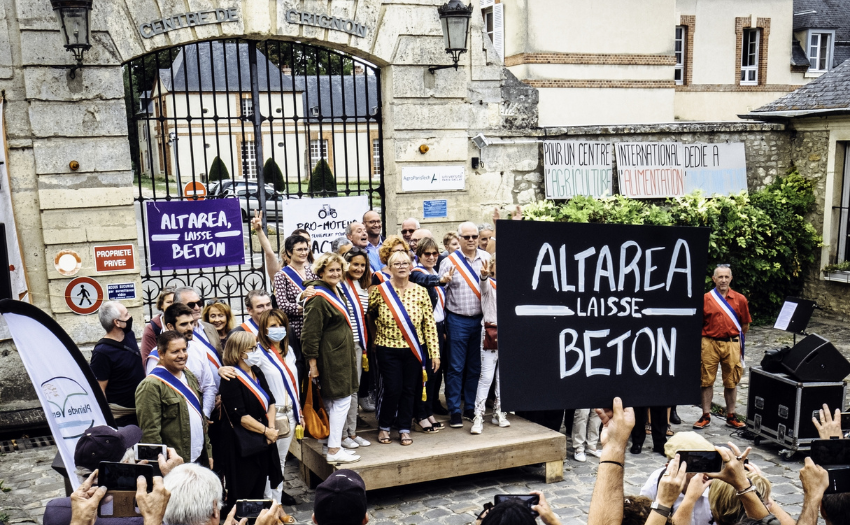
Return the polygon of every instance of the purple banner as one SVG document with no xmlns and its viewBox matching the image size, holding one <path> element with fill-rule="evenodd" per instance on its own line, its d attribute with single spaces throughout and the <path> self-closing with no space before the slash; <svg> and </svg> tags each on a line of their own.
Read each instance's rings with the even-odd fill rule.
<svg viewBox="0 0 850 525">
<path fill-rule="evenodd" d="M 231 266 L 245 264 L 245 252 L 240 204 L 237 198 L 228 198 L 197 201 L 146 201 L 147 228 L 150 269 L 154 271 Z"/>
</svg>

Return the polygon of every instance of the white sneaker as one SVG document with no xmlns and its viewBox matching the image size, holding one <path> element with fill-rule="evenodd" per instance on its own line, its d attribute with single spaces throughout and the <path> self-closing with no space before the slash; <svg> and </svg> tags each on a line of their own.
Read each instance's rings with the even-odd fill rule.
<svg viewBox="0 0 850 525">
<path fill-rule="evenodd" d="M 347 449 L 354 449 L 359 448 L 360 445 L 353 439 L 349 437 L 347 437 L 341 442 L 341 446 Z"/>
<path fill-rule="evenodd" d="M 327 457 L 327 463 L 351 463 L 356 462 L 360 460 L 360 456 L 349 452 L 342 448 L 335 454 L 329 454 Z"/>
<path fill-rule="evenodd" d="M 579 450 L 577 451 L 576 451 L 574 455 L 574 459 L 579 462 L 586 462 L 586 456 L 584 452 L 585 451 Z"/>
<path fill-rule="evenodd" d="M 504 412 L 494 412 L 491 423 L 500 427 L 509 427 L 510 423 L 507 419 L 507 414 Z"/>
<path fill-rule="evenodd" d="M 483 417 L 480 415 L 475 415 L 473 421 L 471 429 L 471 434 L 481 434 L 483 430 Z"/>
<path fill-rule="evenodd" d="M 592 450 L 588 450 L 587 452 L 594 456 L 601 459 L 602 451 L 601 449 L 594 449 Z"/>
<path fill-rule="evenodd" d="M 371 442 L 359 436 L 356 437 L 352 439 L 358 444 L 363 447 L 371 446 Z"/>
</svg>

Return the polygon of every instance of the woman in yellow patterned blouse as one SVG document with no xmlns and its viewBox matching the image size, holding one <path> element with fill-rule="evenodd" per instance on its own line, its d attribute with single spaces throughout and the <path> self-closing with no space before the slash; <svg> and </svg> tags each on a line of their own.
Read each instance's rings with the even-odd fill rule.
<svg viewBox="0 0 850 525">
<path fill-rule="evenodd" d="M 412 444 L 410 430 L 413 417 L 414 396 L 424 396 L 425 366 L 430 365 L 435 372 L 440 366 L 438 341 L 432 306 L 426 288 L 408 281 L 411 268 L 410 256 L 404 252 L 395 252 L 388 258 L 387 265 L 392 279 L 372 289 L 369 299 L 369 316 L 376 326 L 376 334 L 374 342 L 383 391 L 378 416 L 379 431 L 378 440 L 382 445 L 390 443 L 390 430 L 394 423 L 398 424 L 400 443 L 405 446 Z"/>
</svg>

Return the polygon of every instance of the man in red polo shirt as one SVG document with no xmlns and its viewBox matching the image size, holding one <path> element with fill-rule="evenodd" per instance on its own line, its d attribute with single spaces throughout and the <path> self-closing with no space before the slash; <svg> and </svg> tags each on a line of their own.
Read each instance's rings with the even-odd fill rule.
<svg viewBox="0 0 850 525">
<path fill-rule="evenodd" d="M 692 426 L 696 429 L 702 429 L 710 425 L 710 412 L 713 395 L 713 386 L 716 378 L 718 365 L 721 367 L 727 418 L 726 425 L 733 428 L 742 428 L 746 426 L 735 418 L 736 402 L 736 386 L 740 381 L 743 371 L 741 359 L 743 338 L 747 332 L 751 321 L 747 299 L 741 294 L 731 289 L 732 271 L 728 264 L 721 264 L 715 268 L 712 278 L 716 288 L 704 295 L 704 322 L 702 330 L 701 355 L 701 383 L 703 416 Z"/>
</svg>

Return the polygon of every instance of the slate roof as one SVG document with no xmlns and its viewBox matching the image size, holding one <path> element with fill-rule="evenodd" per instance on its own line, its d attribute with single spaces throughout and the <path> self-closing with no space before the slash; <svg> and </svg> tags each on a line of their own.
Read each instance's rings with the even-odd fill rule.
<svg viewBox="0 0 850 525">
<path fill-rule="evenodd" d="M 836 42 L 834 47 L 833 66 L 841 64 L 850 56 L 850 3 L 846 0 L 794 0 L 793 5 L 794 13 L 802 13 L 808 11 L 815 11 L 812 13 L 793 16 L 794 32 L 812 29 L 828 29 L 835 30 Z M 802 48 L 805 49 L 805 41 Z"/>
<path fill-rule="evenodd" d="M 319 107 L 322 118 L 365 117 L 374 113 L 378 103 L 378 93 L 377 78 L 372 74 L 348 75 L 306 75 L 281 74 L 278 67 L 257 49 L 258 80 L 260 92 L 290 92 L 294 90 L 302 99 L 303 115 L 309 116 L 311 107 Z M 249 49 L 247 44 L 212 42 L 184 46 L 170 67 L 159 71 L 160 80 L 167 91 L 211 92 L 250 92 Z M 307 118 L 315 123 L 318 118 Z"/>
<path fill-rule="evenodd" d="M 845 61 L 841 65 L 786 95 L 751 112 L 751 115 L 771 112 L 788 111 L 840 109 L 850 109 L 850 61 Z"/>
<path fill-rule="evenodd" d="M 794 66 L 808 67 L 811 64 L 806 53 L 803 49 L 800 42 L 796 39 L 792 39 L 792 46 L 791 65 Z"/>
</svg>

